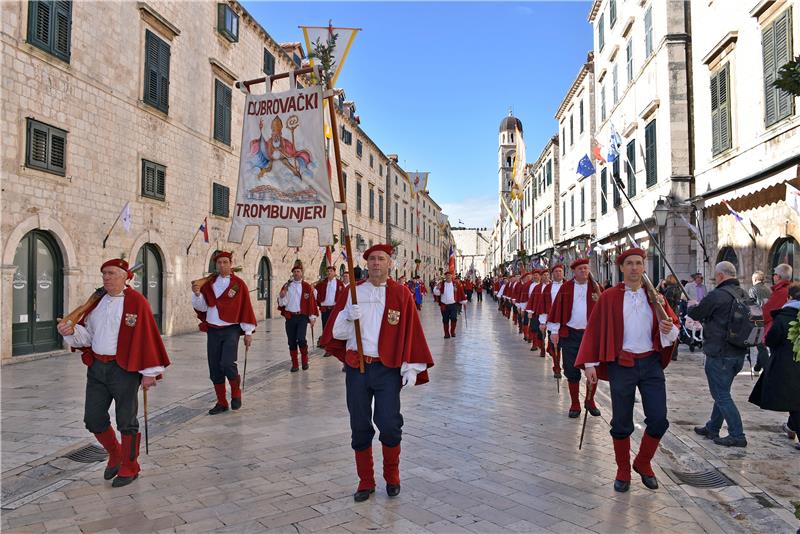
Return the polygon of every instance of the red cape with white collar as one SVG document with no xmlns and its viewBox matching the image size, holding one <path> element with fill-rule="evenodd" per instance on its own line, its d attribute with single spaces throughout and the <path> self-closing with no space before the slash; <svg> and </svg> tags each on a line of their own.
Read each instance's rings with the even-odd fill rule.
<svg viewBox="0 0 800 534">
<path fill-rule="evenodd" d="M 249 295 L 249 290 L 245 282 L 234 274 L 230 274 L 230 281 L 228 286 L 219 297 L 216 297 L 213 288 L 213 284 L 220 275 L 216 274 L 213 278 L 202 286 L 200 290 L 208 307 L 216 307 L 219 318 L 223 321 L 231 324 L 246 323 L 256 325 L 257 323 Z M 206 321 L 207 312 L 194 311 L 201 322 L 198 328 L 205 333 L 209 327 Z"/>
<path fill-rule="evenodd" d="M 565 338 L 568 336 L 568 330 L 567 323 L 571 320 L 573 306 L 575 281 L 572 279 L 563 284 L 559 290 L 553 303 L 547 320 L 551 323 L 560 323 L 559 336 Z M 587 281 L 586 308 L 587 323 L 596 302 L 595 299 L 599 299 L 599 294 L 596 287 L 589 281 Z"/>
<path fill-rule="evenodd" d="M 583 368 L 585 363 L 599 362 L 598 371 L 598 377 L 607 381 L 607 363 L 617 361 L 622 349 L 624 330 L 623 307 L 626 288 L 623 282 L 602 293 L 589 318 L 576 360 L 575 367 Z M 654 305 L 649 303 L 653 318 L 651 333 L 654 350 L 660 353 L 661 368 L 666 368 L 670 362 L 675 344 L 666 347 L 662 347 L 659 327 Z M 666 302 L 662 305 L 674 324 L 679 325 L 678 318 Z"/>
<path fill-rule="evenodd" d="M 118 366 L 130 372 L 137 372 L 147 368 L 161 366 L 166 367 L 171 364 L 149 304 L 146 298 L 141 293 L 127 286 L 124 290 L 123 311 L 118 335 L 116 361 Z M 79 350 L 83 353 L 82 360 L 87 366 L 91 364 L 93 360 L 91 347 L 74 347 L 73 350 Z M 92 305 L 78 324 L 85 326 L 85 321 L 89 314 L 96 309 L 102 298 Z"/>
<path fill-rule="evenodd" d="M 383 365 L 390 368 L 400 368 L 403 363 L 426 363 L 428 368 L 434 365 L 417 312 L 414 299 L 405 286 L 390 279 L 386 283 L 386 298 L 379 336 L 378 347 L 378 355 Z M 338 299 L 321 337 L 320 341 L 327 352 L 335 356 L 344 363 L 346 350 L 346 341 L 332 338 L 332 330 L 339 313 L 344 309 L 348 299 L 349 292 L 343 292 Z M 429 381 L 427 370 L 417 374 L 416 384 L 420 385 Z M 389 311 L 393 311 L 392 318 L 393 324 L 389 321 Z M 369 282 L 361 280 L 358 285 Z"/>
</svg>

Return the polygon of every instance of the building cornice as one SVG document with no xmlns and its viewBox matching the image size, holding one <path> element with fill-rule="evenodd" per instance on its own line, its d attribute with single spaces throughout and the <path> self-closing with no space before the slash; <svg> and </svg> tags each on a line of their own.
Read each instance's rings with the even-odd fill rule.
<svg viewBox="0 0 800 534">
<path fill-rule="evenodd" d="M 589 23 L 593 23 L 600 9 L 603 0 L 594 0 L 593 2 L 587 19 Z"/>
<path fill-rule="evenodd" d="M 583 64 L 579 72 L 567 92 L 564 98 L 560 104 L 554 116 L 559 121 L 566 110 L 572 98 L 577 92 L 587 75 L 591 72 L 593 72 L 594 65 L 593 61 L 591 61 Z"/>
</svg>

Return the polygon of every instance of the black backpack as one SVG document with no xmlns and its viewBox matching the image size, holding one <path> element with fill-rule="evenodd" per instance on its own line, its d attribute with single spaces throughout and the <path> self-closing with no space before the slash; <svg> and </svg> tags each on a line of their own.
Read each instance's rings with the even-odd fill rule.
<svg viewBox="0 0 800 534">
<path fill-rule="evenodd" d="M 737 293 L 731 285 L 720 288 L 733 298 L 730 308 L 726 339 L 727 343 L 738 348 L 748 348 L 758 345 L 761 341 L 764 332 L 763 313 L 756 300 L 751 298 L 742 290 Z"/>
</svg>

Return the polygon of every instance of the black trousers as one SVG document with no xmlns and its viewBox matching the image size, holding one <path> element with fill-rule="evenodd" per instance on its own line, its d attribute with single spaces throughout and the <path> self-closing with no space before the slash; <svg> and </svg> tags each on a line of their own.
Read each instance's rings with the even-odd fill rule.
<svg viewBox="0 0 800 534">
<path fill-rule="evenodd" d="M 634 360 L 634 367 L 623 367 L 615 362 L 608 364 L 608 372 L 612 406 L 611 436 L 616 439 L 623 439 L 631 435 L 634 429 L 633 414 L 635 391 L 638 386 L 645 415 L 645 432 L 652 437 L 660 439 L 668 429 L 665 378 L 660 362 L 660 355 L 655 352 L 648 357 Z"/>
<path fill-rule="evenodd" d="M 459 303 L 453 303 L 451 304 L 446 304 L 441 310 L 443 323 L 446 324 L 450 321 L 457 321 L 458 317 Z"/>
<path fill-rule="evenodd" d="M 365 365 L 365 373 L 361 375 L 360 370 L 346 365 L 346 396 L 351 428 L 351 447 L 358 452 L 371 446 L 375 431 L 372 423 L 374 419 L 380 433 L 379 440 L 388 447 L 394 447 L 401 443 L 403 420 L 400 410 L 400 402 L 401 376 L 398 368 L 388 368 L 378 362 Z M 372 411 L 373 398 L 375 406 L 374 415 Z"/>
<path fill-rule="evenodd" d="M 478 302 L 482 302 L 482 292 L 477 292 L 477 300 Z"/>
<path fill-rule="evenodd" d="M 467 298 L 467 300 L 471 302 L 473 291 L 474 290 L 467 290 L 465 291 Z"/>
<path fill-rule="evenodd" d="M 237 363 L 239 339 L 242 331 L 238 323 L 221 328 L 209 328 L 207 335 L 207 353 L 210 379 L 213 384 L 224 384 L 226 376 L 231 381 L 239 375 Z"/>
<path fill-rule="evenodd" d="M 121 434 L 137 434 L 139 427 L 137 418 L 138 408 L 138 392 L 141 379 L 140 372 L 129 372 L 119 367 L 115 361 L 105 363 L 95 359 L 92 364 L 87 370 L 84 422 L 87 429 L 93 433 L 102 433 L 110 426 L 110 418 L 108 413 L 112 400 L 114 401 L 117 427 Z"/>
<path fill-rule="evenodd" d="M 309 320 L 307 315 L 294 314 L 292 317 L 286 320 L 285 326 L 289 348 L 291 351 L 297 351 L 298 347 L 303 348 L 307 347 L 306 337 Z"/>
<path fill-rule="evenodd" d="M 333 308 L 332 308 L 327 311 L 321 311 L 321 321 L 322 329 L 324 330 L 326 324 L 328 319 L 330 316 L 333 310 Z"/>
<path fill-rule="evenodd" d="M 575 367 L 575 363 L 581 342 L 583 338 L 584 330 L 576 330 L 569 327 L 569 335 L 564 338 L 559 337 L 559 348 L 561 349 L 563 370 L 568 382 L 579 383 L 581 379 L 581 371 Z"/>
<path fill-rule="evenodd" d="M 527 312 L 528 311 L 520 310 L 519 313 L 519 319 L 521 322 L 522 326 L 527 326 L 529 323 L 529 318 Z"/>
</svg>

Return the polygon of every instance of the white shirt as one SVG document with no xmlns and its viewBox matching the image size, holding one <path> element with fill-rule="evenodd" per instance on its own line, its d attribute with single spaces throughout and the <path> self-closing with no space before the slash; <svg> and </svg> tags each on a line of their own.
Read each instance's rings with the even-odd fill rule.
<svg viewBox="0 0 800 534">
<path fill-rule="evenodd" d="M 551 287 L 551 307 L 555 300 L 556 296 L 560 288 L 564 281 L 559 282 L 553 281 Z M 547 320 L 547 314 L 539 314 L 539 324 L 546 324 Z"/>
<path fill-rule="evenodd" d="M 338 283 L 335 278 L 328 281 L 326 291 L 326 295 L 325 300 L 320 304 L 323 306 L 333 306 L 335 303 L 336 291 Z"/>
<path fill-rule="evenodd" d="M 359 321 L 363 354 L 372 357 L 379 357 L 378 347 L 381 325 L 386 303 L 386 283 L 376 286 L 368 281 L 356 286 L 356 291 L 358 304 L 361 314 Z M 352 306 L 351 295 L 348 293 L 347 302 L 344 309 L 337 316 L 332 329 L 332 338 L 346 340 L 346 350 L 357 351 L 354 322 L 348 320 L 350 307 Z M 401 375 L 410 370 L 418 373 L 427 369 L 427 364 L 411 364 L 404 362 L 401 367 Z"/>
<path fill-rule="evenodd" d="M 285 307 L 286 311 L 293 313 L 300 313 L 301 309 L 302 289 L 302 281 L 296 281 L 292 280 L 288 285 L 287 289 L 287 293 L 285 297 L 280 297 L 279 295 L 278 302 L 279 306 Z M 316 315 L 310 315 L 308 320 L 312 321 L 316 319 Z"/>
<path fill-rule="evenodd" d="M 91 346 L 93 353 L 109 356 L 117 354 L 117 345 L 123 310 L 124 294 L 112 296 L 108 293 L 103 296 L 95 309 L 85 319 L 86 326 L 76 325 L 72 335 L 64 336 L 64 340 L 72 347 L 86 347 Z M 155 377 L 164 372 L 165 368 L 162 366 L 150 367 L 139 372 L 145 376 Z"/>
<path fill-rule="evenodd" d="M 588 281 L 581 284 L 577 282 L 574 283 L 573 299 L 571 316 L 567 324 L 568 327 L 578 330 L 584 330 L 588 324 L 587 301 Z"/>
<path fill-rule="evenodd" d="M 503 296 L 504 291 L 506 287 L 506 284 L 502 284 L 498 291 L 498 297 L 502 298 Z"/>
<path fill-rule="evenodd" d="M 451 304 L 455 303 L 454 290 L 454 284 L 451 282 L 444 282 L 442 291 L 441 300 L 442 304 Z"/>
<path fill-rule="evenodd" d="M 212 325 L 222 327 L 234 324 L 221 320 L 216 306 L 208 306 L 202 293 L 201 294 L 192 296 L 192 304 L 194 309 L 200 312 L 206 312 L 206 322 Z M 230 284 L 231 276 L 225 277 L 219 275 L 212 285 L 212 289 L 216 298 L 219 298 L 227 289 Z M 240 326 L 246 335 L 252 335 L 255 328 L 255 324 L 245 323 L 240 323 Z"/>
<path fill-rule="evenodd" d="M 622 350 L 638 354 L 654 351 L 651 334 L 653 315 L 645 291 L 642 287 L 635 291 L 626 288 L 623 304 L 623 318 L 624 322 Z M 677 338 L 679 333 L 677 326 L 673 325 L 669 334 L 660 333 L 661 347 L 671 346 Z M 586 368 L 598 366 L 599 362 L 585 363 Z"/>
</svg>

